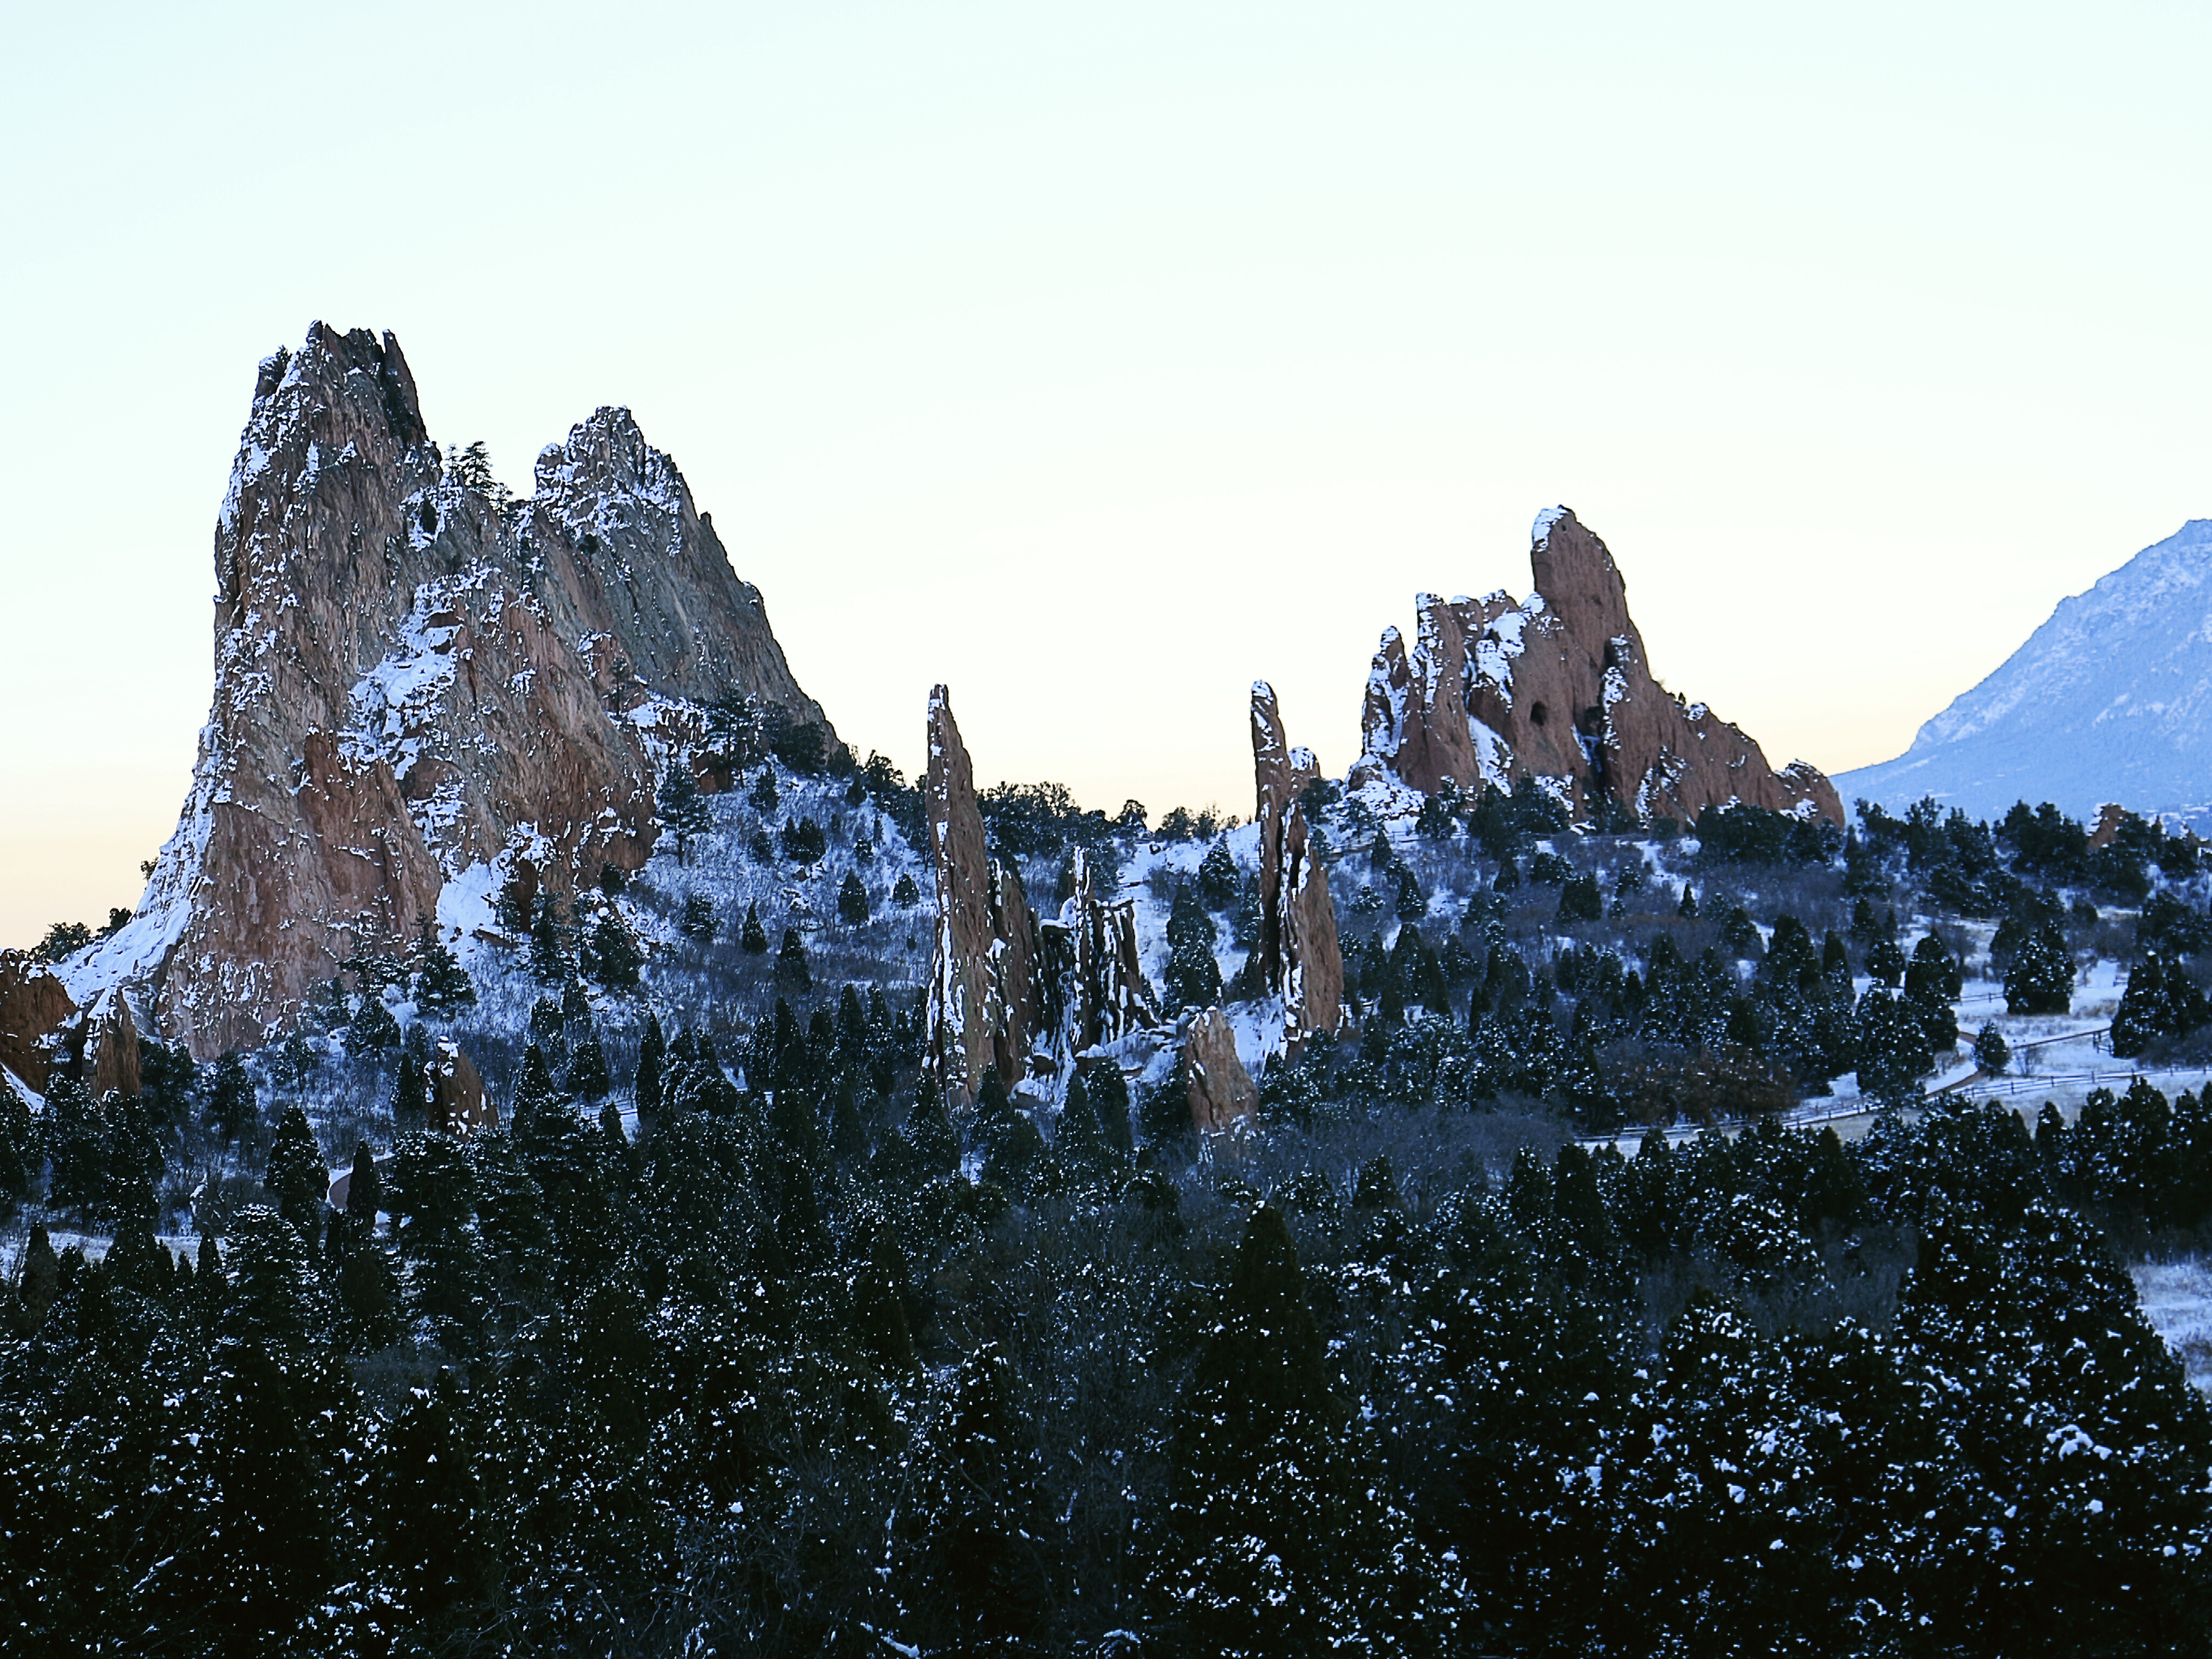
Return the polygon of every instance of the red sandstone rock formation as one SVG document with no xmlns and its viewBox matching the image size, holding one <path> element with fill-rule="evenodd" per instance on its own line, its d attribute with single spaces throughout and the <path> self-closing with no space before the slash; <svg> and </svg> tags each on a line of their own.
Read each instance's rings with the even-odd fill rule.
<svg viewBox="0 0 2212 1659">
<path fill-rule="evenodd" d="M 498 1109 L 487 1094 L 478 1071 L 457 1043 L 449 1039 L 440 1042 L 425 1069 L 428 1096 L 428 1127 L 434 1132 L 465 1137 L 499 1126 Z"/>
<path fill-rule="evenodd" d="M 1217 1007 L 1202 1011 L 1194 1018 L 1186 1034 L 1181 1060 L 1181 1073 L 1194 1127 L 1205 1133 L 1220 1133 L 1257 1109 L 1258 1089 L 1238 1054 L 1233 1030 L 1223 1012 Z"/>
<path fill-rule="evenodd" d="M 96 1100 L 111 1092 L 133 1097 L 141 1091 L 140 1056 L 136 1025 L 120 990 L 111 988 L 88 1011 L 80 1072 L 87 1094 Z"/>
<path fill-rule="evenodd" d="M 153 1027 L 202 1058 L 266 1040 L 337 966 L 366 950 L 402 953 L 449 880 L 477 863 L 565 894 L 609 865 L 635 870 L 652 850 L 656 770 L 694 723 L 685 705 L 741 693 L 827 729 L 822 712 L 793 679 L 755 589 L 740 580 L 672 462 L 648 446 L 626 410 L 600 409 L 537 459 L 534 496 L 513 502 L 431 443 L 408 367 L 393 338 L 313 325 L 303 345 L 264 362 L 216 531 L 216 688 L 189 799 L 131 923 L 67 964 L 64 975 L 80 1002 L 118 983 L 138 987 Z"/>
<path fill-rule="evenodd" d="M 0 951 L 0 1064 L 35 1091 L 44 1092 L 55 1056 L 52 1038 L 76 1012 L 77 1006 L 59 979 L 48 966 L 34 962 L 22 951 Z"/>
<path fill-rule="evenodd" d="M 1250 717 L 1256 780 L 1255 822 L 1260 846 L 1261 914 L 1258 952 L 1265 984 L 1285 1002 L 1286 1043 L 1293 1048 L 1310 1032 L 1336 1030 L 1341 1012 L 1343 981 L 1339 937 L 1324 866 L 1310 853 L 1307 827 L 1297 794 L 1314 772 L 1310 751 L 1289 748 L 1274 693 L 1267 681 L 1253 685 Z"/>
<path fill-rule="evenodd" d="M 1364 753 L 1352 775 L 1355 782 L 1388 774 L 1414 788 L 1509 787 L 1521 774 L 1559 781 L 1582 818 L 1595 817 L 1601 797 L 1644 821 L 1659 815 L 1692 823 L 1708 807 L 1738 799 L 1776 811 L 1814 810 L 1840 826 L 1844 817 L 1833 787 L 1814 768 L 1797 761 L 1777 774 L 1753 740 L 1700 704 L 1689 704 L 1663 690 L 1648 668 L 1643 640 L 1627 610 L 1625 584 L 1607 548 L 1565 508 L 1553 508 L 1538 518 L 1530 553 L 1535 591 L 1520 605 L 1502 592 L 1478 600 L 1419 595 L 1417 641 L 1410 654 L 1395 628 L 1387 630 L 1373 662 L 1363 710 Z"/>
<path fill-rule="evenodd" d="M 1090 860 L 1081 848 L 1073 852 L 1073 890 L 1057 920 L 1041 924 L 1040 939 L 1051 966 L 1040 975 L 1040 989 L 1054 993 L 1051 1019 L 1041 1023 L 1060 1026 L 1060 1057 L 1065 1059 L 1096 1045 L 1113 1042 L 1135 1031 L 1158 1028 L 1160 1018 L 1153 994 L 1142 971 L 1134 900 L 1105 901 L 1097 895 Z"/>
<path fill-rule="evenodd" d="M 1010 1087 L 1024 1078 L 1036 1025 L 1038 981 L 1036 929 L 1016 870 L 988 857 L 969 758 L 950 708 L 948 690 L 941 684 L 933 689 L 928 707 L 927 808 L 936 883 L 938 920 L 927 1015 L 928 1060 L 951 1105 L 971 1103 L 988 1069 Z"/>
</svg>

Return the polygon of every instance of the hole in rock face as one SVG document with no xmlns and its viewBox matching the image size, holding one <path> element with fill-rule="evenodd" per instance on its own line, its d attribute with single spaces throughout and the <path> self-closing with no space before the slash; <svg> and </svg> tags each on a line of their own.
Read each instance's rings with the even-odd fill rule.
<svg viewBox="0 0 2212 1659">
<path fill-rule="evenodd" d="M 422 504 L 417 520 L 424 534 L 436 534 L 439 523 L 439 514 L 434 503 L 426 499 Z"/>
<path fill-rule="evenodd" d="M 1546 706 L 1540 702 L 1532 704 L 1530 709 L 1530 718 L 1533 724 L 1540 727 L 1546 726 L 1548 720 L 1548 711 Z"/>
</svg>

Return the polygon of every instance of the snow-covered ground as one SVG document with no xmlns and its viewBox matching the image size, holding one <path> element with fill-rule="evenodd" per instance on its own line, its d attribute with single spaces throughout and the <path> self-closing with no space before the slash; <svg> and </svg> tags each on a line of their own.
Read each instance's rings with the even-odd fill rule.
<svg viewBox="0 0 2212 1659">
<path fill-rule="evenodd" d="M 2132 1272 L 2145 1316 L 2185 1364 L 2191 1382 L 2201 1390 L 2212 1395 L 2212 1264 L 2194 1257 L 2172 1261 L 2138 1264 Z"/>
</svg>

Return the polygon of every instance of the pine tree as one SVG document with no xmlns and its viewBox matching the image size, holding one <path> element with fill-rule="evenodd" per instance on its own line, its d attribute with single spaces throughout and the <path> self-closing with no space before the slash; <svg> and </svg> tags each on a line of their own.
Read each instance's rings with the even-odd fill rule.
<svg viewBox="0 0 2212 1659">
<path fill-rule="evenodd" d="M 422 1060 L 422 1050 L 416 1045 L 403 1044 L 391 1104 L 393 1123 L 402 1133 L 422 1127 L 427 1121 L 429 1102 L 429 1087 Z"/>
<path fill-rule="evenodd" d="M 811 991 L 811 975 L 806 951 L 796 929 L 787 927 L 784 933 L 775 966 L 775 978 L 778 985 L 791 994 L 805 995 Z"/>
<path fill-rule="evenodd" d="M 529 962 L 532 976 L 542 986 L 562 986 L 574 976 L 553 896 L 546 892 L 540 898 L 536 919 L 532 927 Z"/>
<path fill-rule="evenodd" d="M 1984 1075 L 1992 1077 L 2002 1074 L 2008 1066 L 2011 1057 L 2009 1046 L 1998 1027 L 1993 1022 L 1985 1024 L 1975 1039 L 1972 1052 L 1977 1069 Z"/>
<path fill-rule="evenodd" d="M 902 1504 L 890 1586 L 895 1601 L 907 1611 L 907 1629 L 922 1651 L 1016 1654 L 1032 1650 L 1052 1607 L 1054 1569 L 1049 1541 L 1056 1529 L 1042 1495 L 1042 1467 L 1034 1430 L 1014 1402 L 1012 1373 L 996 1346 L 987 1344 L 966 1358 L 952 1380 L 950 1397 L 915 1449 L 912 1498 Z"/>
<path fill-rule="evenodd" d="M 434 919 L 425 916 L 421 924 L 419 957 L 414 994 L 417 1006 L 426 1014 L 451 1015 L 473 1006 L 477 1000 L 474 987 L 454 952 L 439 935 Z"/>
<path fill-rule="evenodd" d="M 1204 1008 L 1219 1003 L 1224 989 L 1215 955 L 1216 926 L 1189 885 L 1179 883 L 1175 891 L 1168 928 L 1170 956 L 1165 978 L 1168 992 L 1179 1006 Z"/>
<path fill-rule="evenodd" d="M 2065 1013 L 2071 1006 L 2074 965 L 2056 922 L 2045 921 L 2027 935 L 2015 951 L 2004 975 L 2004 989 L 2008 1012 L 2014 1015 Z"/>
<path fill-rule="evenodd" d="M 286 1108 L 279 1120 L 264 1170 L 264 1187 L 282 1216 L 299 1231 L 303 1240 L 311 1249 L 322 1238 L 330 1180 L 324 1157 L 303 1109 L 295 1103 Z"/>
<path fill-rule="evenodd" d="M 1199 898 L 1207 909 L 1218 912 L 1236 900 L 1239 884 L 1237 867 L 1224 838 L 1216 840 L 1200 862 L 1195 877 Z"/>
<path fill-rule="evenodd" d="M 587 1103 L 600 1100 L 607 1095 L 611 1085 L 604 1050 L 596 1034 L 588 1032 L 574 1048 L 565 1081 L 568 1093 L 574 1099 Z"/>
<path fill-rule="evenodd" d="M 679 865 L 686 864 L 691 842 L 711 829 L 712 811 L 699 789 L 687 758 L 673 760 L 657 794 L 657 811 L 665 830 L 674 838 Z"/>
<path fill-rule="evenodd" d="M 666 1046 L 657 1015 L 649 1012 L 645 1032 L 641 1041 L 634 1091 L 636 1108 L 641 1120 L 659 1114 L 661 1103 L 661 1083 Z"/>
<path fill-rule="evenodd" d="M 893 890 L 892 902 L 902 908 L 910 908 L 921 903 L 921 894 L 910 872 L 902 872 Z"/>
<path fill-rule="evenodd" d="M 749 902 L 741 933 L 741 947 L 750 954 L 763 954 L 769 950 L 769 940 L 758 913 L 757 903 Z"/>
<path fill-rule="evenodd" d="M 1677 908 L 1677 915 L 1682 918 L 1694 920 L 1699 915 L 1698 901 L 1693 888 L 1686 883 Z"/>
<path fill-rule="evenodd" d="M 227 1144 L 235 1142 L 242 1133 L 258 1125 L 259 1115 L 256 1090 L 239 1054 L 234 1051 L 223 1054 L 217 1062 L 210 1098 L 210 1115 Z M 386 1010 L 384 1019 L 393 1027 L 393 1042 L 397 1041 L 396 1024 Z M 380 1011 L 384 1006 L 378 1000 L 374 1006 Z M 390 1046 L 379 1042 L 375 1047 Z"/>
<path fill-rule="evenodd" d="M 870 915 L 870 901 L 866 889 L 856 872 L 848 872 L 840 889 L 837 902 L 838 914 L 841 921 L 849 926 L 859 926 L 867 921 Z"/>
<path fill-rule="evenodd" d="M 611 907 L 603 912 L 592 932 L 592 951 L 597 982 L 610 991 L 627 991 L 637 989 L 644 956 L 636 941 L 616 910 Z"/>
<path fill-rule="evenodd" d="M 686 897 L 678 926 L 680 933 L 685 937 L 702 943 L 711 942 L 717 929 L 714 902 L 704 893 L 694 892 Z"/>
<path fill-rule="evenodd" d="M 357 1141 L 342 1223 L 337 1285 L 341 1314 L 349 1350 L 359 1353 L 376 1351 L 397 1339 L 399 1330 L 398 1278 L 388 1250 L 377 1235 L 377 1217 L 384 1204 L 381 1177 L 367 1141 Z"/>
<path fill-rule="evenodd" d="M 749 800 L 756 811 L 764 817 L 772 816 L 779 809 L 780 799 L 773 765 L 765 764 L 749 794 Z"/>
<path fill-rule="evenodd" d="M 489 1598 L 496 1583 L 496 1561 L 489 1504 L 475 1468 L 483 1437 L 458 1373 L 441 1366 L 429 1390 L 416 1390 L 383 1436 L 368 1476 L 372 1547 L 379 1587 L 391 1595 L 412 1639 L 434 1650 L 450 1633 L 465 1627 L 469 1611 Z"/>
<path fill-rule="evenodd" d="M 393 1172 L 392 1207 L 401 1218 L 398 1238 L 402 1253 L 410 1265 L 406 1305 L 411 1317 L 428 1321 L 448 1352 L 469 1355 L 479 1352 L 486 1307 L 485 1267 L 475 1229 L 475 1180 L 459 1143 L 444 1134 L 416 1133 L 400 1141 Z"/>
<path fill-rule="evenodd" d="M 1602 897 L 1594 874 L 1585 872 L 1573 877 L 1563 884 L 1557 916 L 1558 924 L 1564 926 L 1577 922 L 1596 921 L 1602 918 L 1604 911 Z"/>
</svg>

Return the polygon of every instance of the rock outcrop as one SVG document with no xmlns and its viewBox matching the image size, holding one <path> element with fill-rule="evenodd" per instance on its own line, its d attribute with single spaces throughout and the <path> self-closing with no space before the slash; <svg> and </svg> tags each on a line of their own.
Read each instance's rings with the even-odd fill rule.
<svg viewBox="0 0 2212 1659">
<path fill-rule="evenodd" d="M 21 951 L 0 951 L 0 1064 L 34 1091 L 44 1092 L 56 1058 L 56 1036 L 77 1012 L 76 1004 L 53 970 Z"/>
<path fill-rule="evenodd" d="M 1220 1008 L 1212 1006 L 1194 1015 L 1185 1036 L 1181 1060 L 1181 1073 L 1194 1125 L 1202 1133 L 1221 1133 L 1257 1109 L 1258 1088 L 1239 1055 L 1234 1030 Z"/>
<path fill-rule="evenodd" d="M 1285 1042 L 1293 1051 L 1312 1032 L 1335 1030 L 1341 1014 L 1343 980 L 1339 937 L 1325 867 L 1312 854 L 1299 793 L 1316 774 L 1310 751 L 1289 747 L 1274 691 L 1262 680 L 1252 687 L 1250 718 L 1256 782 L 1255 818 L 1260 852 L 1261 915 L 1257 953 L 1265 985 L 1285 1006 Z"/>
<path fill-rule="evenodd" d="M 454 1041 L 441 1040 L 425 1067 L 428 1126 L 433 1132 L 465 1137 L 499 1126 L 498 1109 L 487 1093 L 477 1067 Z"/>
<path fill-rule="evenodd" d="M 946 686 L 933 689 L 928 706 L 926 809 L 935 876 L 938 920 L 927 1007 L 927 1060 L 951 1106 L 971 1103 L 988 1070 L 1010 1087 L 1025 1077 L 1036 1015 L 1037 932 L 1017 870 L 988 857 L 969 758 L 952 714 Z"/>
<path fill-rule="evenodd" d="M 1103 900 L 1097 891 L 1091 860 L 1080 848 L 1073 851 L 1073 890 L 1057 918 L 1040 923 L 1041 986 L 1047 1005 L 1043 1024 L 1055 1032 L 1054 1059 L 1062 1062 L 1091 1047 L 1115 1042 L 1135 1032 L 1157 1029 L 1162 1022 L 1153 994 L 1142 969 L 1134 900 Z"/>
<path fill-rule="evenodd" d="M 109 988 L 87 1012 L 79 1072 L 87 1093 L 96 1100 L 112 1092 L 128 1097 L 141 1093 L 140 1052 L 136 1025 L 120 989 Z"/>
<path fill-rule="evenodd" d="M 1817 812 L 1840 825 L 1844 817 L 1834 788 L 1819 771 L 1799 761 L 1777 773 L 1753 739 L 1710 711 L 1665 691 L 1649 670 L 1643 640 L 1627 610 L 1625 584 L 1607 546 L 1563 507 L 1539 515 L 1532 539 L 1533 594 L 1520 604 L 1501 591 L 1480 600 L 1419 594 L 1415 641 L 1410 652 L 1397 629 L 1386 630 L 1372 665 L 1363 709 L 1363 755 L 1352 773 L 1354 783 L 1389 775 L 1415 789 L 1508 787 L 1522 775 L 1553 781 L 1582 822 L 1605 817 L 1603 803 L 1645 822 L 1660 816 L 1690 823 L 1709 807 L 1740 800 L 1776 811 Z"/>
<path fill-rule="evenodd" d="M 407 363 L 392 337 L 317 325 L 301 347 L 264 362 L 216 535 L 216 689 L 187 804 L 131 923 L 65 966 L 76 1000 L 129 984 L 154 1030 L 203 1058 L 273 1036 L 317 984 L 367 951 L 403 954 L 451 881 L 476 866 L 564 895 L 610 865 L 635 870 L 652 851 L 656 775 L 706 702 L 736 694 L 828 731 L 826 719 L 793 680 L 755 589 L 739 578 L 672 462 L 647 445 L 627 410 L 603 407 L 537 459 L 534 495 L 511 501 L 479 464 L 432 443 Z"/>
</svg>

